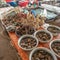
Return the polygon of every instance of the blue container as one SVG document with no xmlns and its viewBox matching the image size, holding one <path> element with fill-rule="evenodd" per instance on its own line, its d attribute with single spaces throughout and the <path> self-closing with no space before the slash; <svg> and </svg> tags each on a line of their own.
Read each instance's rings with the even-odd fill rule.
<svg viewBox="0 0 60 60">
<path fill-rule="evenodd" d="M 36 11 L 35 10 L 31 10 L 31 12 L 35 17 L 36 15 Z"/>
<path fill-rule="evenodd" d="M 7 3 L 14 7 L 18 6 L 17 5 L 17 3 L 15 2 L 9 2 Z"/>
</svg>

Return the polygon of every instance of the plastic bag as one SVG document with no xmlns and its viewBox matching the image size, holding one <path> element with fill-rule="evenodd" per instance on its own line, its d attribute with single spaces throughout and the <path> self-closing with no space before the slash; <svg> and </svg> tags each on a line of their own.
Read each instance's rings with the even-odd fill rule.
<svg viewBox="0 0 60 60">
<path fill-rule="evenodd" d="M 46 18 L 47 16 L 47 10 L 45 8 L 43 14 Z"/>
</svg>

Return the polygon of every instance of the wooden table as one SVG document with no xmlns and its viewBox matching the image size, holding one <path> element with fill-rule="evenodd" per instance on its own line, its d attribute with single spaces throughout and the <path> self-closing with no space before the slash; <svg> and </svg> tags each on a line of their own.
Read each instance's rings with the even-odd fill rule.
<svg viewBox="0 0 60 60">
<path fill-rule="evenodd" d="M 11 32 L 8 33 L 14 46 L 17 50 L 19 54 L 22 59 L 23 60 L 29 60 L 28 52 L 25 51 L 21 49 L 18 45 L 18 40 L 19 38 L 14 34 L 16 33 L 9 33 Z M 40 47 L 44 47 L 49 48 L 49 43 L 41 43 L 37 46 Z M 60 39 L 60 35 L 57 35 L 59 36 L 52 38 L 55 39 Z M 60 60 L 59 57 L 58 60 Z"/>
</svg>

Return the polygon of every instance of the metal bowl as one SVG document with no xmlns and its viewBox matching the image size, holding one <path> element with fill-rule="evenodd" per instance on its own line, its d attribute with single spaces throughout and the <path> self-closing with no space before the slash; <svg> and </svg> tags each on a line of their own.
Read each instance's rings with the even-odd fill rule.
<svg viewBox="0 0 60 60">
<path fill-rule="evenodd" d="M 40 38 L 40 40 L 37 38 L 40 42 L 44 43 L 49 42 L 53 39 L 53 36 L 49 31 L 45 30 L 39 30 L 35 32 L 34 35 L 36 38 L 37 33 L 42 32 L 44 32 L 50 35 L 51 38 L 50 39 L 46 41 L 42 41 Z"/>
<path fill-rule="evenodd" d="M 55 51 L 53 50 L 51 45 L 55 42 L 60 42 L 60 39 L 55 39 L 57 40 L 52 40 L 49 45 L 51 50 L 56 56 L 60 58 L 60 57 L 57 53 L 53 52 Z"/>
<path fill-rule="evenodd" d="M 44 47 L 37 47 L 39 48 L 35 48 L 35 49 L 31 51 L 29 58 L 29 60 L 32 60 L 32 56 L 35 52 L 39 50 L 43 50 L 47 52 L 52 56 L 54 60 L 57 60 L 56 56 L 48 49 Z"/>
<path fill-rule="evenodd" d="M 47 28 L 48 32 L 49 31 L 48 28 L 51 27 L 58 28 L 56 29 L 60 30 L 60 27 L 53 25 L 49 25 Z M 51 32 L 53 35 L 53 36 L 57 36 L 59 34 L 60 34 L 60 33 L 53 33 Z"/>
<path fill-rule="evenodd" d="M 18 41 L 18 46 L 22 49 L 26 51 L 28 51 L 32 50 L 38 46 L 38 39 L 32 35 L 24 35 L 20 37 Z M 36 40 L 36 44 L 33 48 L 27 49 L 22 47 L 20 44 L 22 40 L 22 39 L 27 38 L 29 37 L 32 38 Z M 31 40 L 31 42 L 32 42 L 32 41 Z"/>
</svg>

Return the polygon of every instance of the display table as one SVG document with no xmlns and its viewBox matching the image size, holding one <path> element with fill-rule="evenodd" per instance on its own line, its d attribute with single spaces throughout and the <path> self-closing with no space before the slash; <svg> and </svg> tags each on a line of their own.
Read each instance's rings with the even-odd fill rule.
<svg viewBox="0 0 60 60">
<path fill-rule="evenodd" d="M 29 53 L 21 49 L 18 45 L 18 40 L 19 38 L 14 34 L 16 33 L 9 33 L 11 32 L 8 33 L 11 39 L 11 41 L 14 46 L 18 52 L 18 53 L 22 59 L 23 60 L 29 60 Z M 44 47 L 49 48 L 49 43 L 41 43 L 37 46 L 40 47 Z M 55 39 L 59 39 L 60 37 L 60 35 L 57 35 L 59 36 L 52 38 Z M 60 59 L 56 58 L 59 60 L 60 60 Z"/>
<path fill-rule="evenodd" d="M 14 47 L 15 47 L 18 53 L 22 59 L 23 60 L 29 60 L 29 54 L 30 52 L 25 51 L 21 49 L 18 45 L 18 39 L 19 39 L 16 35 L 15 33 L 8 32 L 8 34 Z M 44 47 L 49 48 L 49 43 L 41 43 L 37 46 L 40 47 Z M 60 33 L 58 36 L 53 38 L 54 39 L 59 39 L 60 37 Z M 40 27 L 38 30 L 45 29 L 41 27 Z M 60 60 L 59 58 L 58 60 Z M 5 26 L 5 28 L 6 28 L 6 27 Z"/>
</svg>

